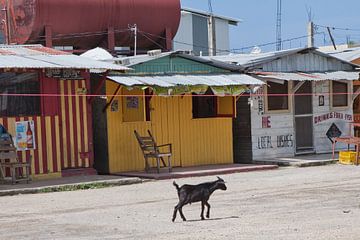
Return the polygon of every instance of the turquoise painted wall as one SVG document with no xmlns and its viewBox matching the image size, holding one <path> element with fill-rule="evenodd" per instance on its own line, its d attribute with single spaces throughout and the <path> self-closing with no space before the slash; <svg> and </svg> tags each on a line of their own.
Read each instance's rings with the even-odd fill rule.
<svg viewBox="0 0 360 240">
<path fill-rule="evenodd" d="M 215 67 L 210 65 L 194 61 L 177 56 L 168 56 L 156 59 L 143 63 L 131 66 L 135 71 L 129 73 L 132 74 L 171 74 L 178 73 L 185 74 L 208 73 L 229 73 L 230 71 L 220 68 Z"/>
</svg>

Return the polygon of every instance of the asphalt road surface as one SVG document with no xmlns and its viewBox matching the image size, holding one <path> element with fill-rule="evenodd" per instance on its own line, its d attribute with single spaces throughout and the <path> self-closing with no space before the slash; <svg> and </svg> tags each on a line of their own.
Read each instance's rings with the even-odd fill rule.
<svg viewBox="0 0 360 240">
<path fill-rule="evenodd" d="M 227 181 L 228 191 L 215 191 L 208 202 L 212 205 L 210 220 L 200 221 L 200 203 L 188 205 L 183 209 L 188 221 L 183 223 L 179 215 L 174 224 L 171 220 L 173 208 L 177 203 L 177 195 L 171 180 L 157 181 L 140 184 L 102 189 L 5 197 L 0 197 L 0 239 L 298 239 L 360 239 L 360 167 L 352 166 L 333 165 L 308 168 L 284 168 L 277 170 L 234 174 L 221 176 Z M 217 179 L 213 177 L 187 178 L 177 180 L 178 184 L 197 183 Z"/>
</svg>

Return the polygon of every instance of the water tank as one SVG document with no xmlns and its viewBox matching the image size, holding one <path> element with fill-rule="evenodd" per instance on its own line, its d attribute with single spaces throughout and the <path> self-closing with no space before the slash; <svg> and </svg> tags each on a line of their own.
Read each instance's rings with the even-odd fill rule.
<svg viewBox="0 0 360 240">
<path fill-rule="evenodd" d="M 176 34 L 180 20 L 180 0 L 0 0 L 1 9 L 6 9 L 1 11 L 2 27 L 3 37 L 7 36 L 5 32 L 9 32 L 10 43 L 15 44 L 23 44 L 40 43 L 45 41 L 45 27 L 50 28 L 54 46 L 74 46 L 74 48 L 87 49 L 106 44 L 108 40 L 107 33 L 109 28 L 114 28 L 115 32 L 115 46 L 134 46 L 133 34 L 128 29 L 130 25 L 136 24 L 139 30 L 138 35 L 138 47 L 144 49 L 148 49 L 159 44 L 164 42 L 165 33 L 165 29 L 169 30 L 171 39 Z"/>
</svg>

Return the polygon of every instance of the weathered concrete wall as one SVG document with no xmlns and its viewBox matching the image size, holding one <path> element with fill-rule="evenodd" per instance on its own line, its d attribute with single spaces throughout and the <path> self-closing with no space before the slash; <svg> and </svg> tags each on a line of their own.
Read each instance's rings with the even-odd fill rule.
<svg viewBox="0 0 360 240">
<path fill-rule="evenodd" d="M 296 134 L 294 120 L 293 98 L 291 100 L 290 111 L 285 113 L 266 113 L 265 108 L 265 100 L 263 96 L 257 96 L 253 95 L 251 98 L 251 119 L 253 160 L 267 159 L 277 157 L 291 157 L 295 155 L 296 151 Z M 349 135 L 349 124 L 352 120 L 352 102 L 349 98 L 349 107 L 343 108 L 331 108 L 330 85 L 330 81 L 312 82 L 313 96 L 313 133 L 314 151 L 317 153 L 331 152 L 332 148 L 331 140 L 325 134 L 334 123 L 342 133 L 342 135 Z M 347 147 L 343 144 L 338 143 L 335 149 L 343 149 Z M 323 106 L 319 106 L 319 96 L 323 96 L 324 100 Z M 352 85 L 349 81 L 350 89 L 352 89 Z M 257 93 L 263 93 L 262 89 Z M 267 127 L 262 125 L 269 125 Z"/>
</svg>

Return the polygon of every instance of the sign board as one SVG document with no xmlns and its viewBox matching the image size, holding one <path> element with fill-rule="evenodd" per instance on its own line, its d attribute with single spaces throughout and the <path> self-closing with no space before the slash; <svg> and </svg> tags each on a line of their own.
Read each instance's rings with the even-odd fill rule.
<svg viewBox="0 0 360 240">
<path fill-rule="evenodd" d="M 80 80 L 85 79 L 81 76 L 81 72 L 80 70 L 70 69 L 47 69 L 45 75 L 46 73 L 46 77 L 51 78 L 58 78 L 66 80 Z"/>
<path fill-rule="evenodd" d="M 35 134 L 34 123 L 31 119 L 31 121 L 26 121 L 16 122 L 15 131 L 16 129 L 15 142 L 16 146 L 19 151 L 31 150 L 36 149 Z"/>
</svg>

